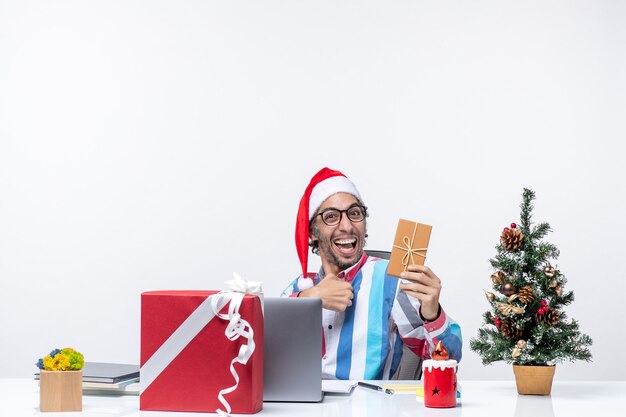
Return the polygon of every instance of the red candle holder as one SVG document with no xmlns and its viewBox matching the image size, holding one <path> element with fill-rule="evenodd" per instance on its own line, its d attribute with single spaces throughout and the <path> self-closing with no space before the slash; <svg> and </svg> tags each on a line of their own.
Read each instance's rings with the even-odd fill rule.
<svg viewBox="0 0 626 417">
<path fill-rule="evenodd" d="M 456 381 L 457 360 L 424 360 L 423 365 L 424 393 L 424 403 L 426 407 L 441 408 L 450 408 L 456 406 L 457 380 Z"/>
</svg>

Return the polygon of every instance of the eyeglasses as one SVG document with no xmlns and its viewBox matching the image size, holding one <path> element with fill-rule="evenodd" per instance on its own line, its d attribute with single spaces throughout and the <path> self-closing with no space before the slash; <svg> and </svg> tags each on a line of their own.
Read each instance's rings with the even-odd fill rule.
<svg viewBox="0 0 626 417">
<path fill-rule="evenodd" d="M 366 218 L 367 207 L 355 204 L 344 210 L 340 210 L 333 208 L 328 208 L 324 210 L 317 214 L 327 226 L 336 226 L 341 222 L 343 213 L 345 213 L 350 221 L 354 223 L 361 222 Z"/>
</svg>

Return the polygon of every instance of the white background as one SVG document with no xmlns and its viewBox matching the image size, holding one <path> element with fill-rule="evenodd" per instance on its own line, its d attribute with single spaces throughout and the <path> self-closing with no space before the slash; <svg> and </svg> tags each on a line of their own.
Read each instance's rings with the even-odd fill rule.
<svg viewBox="0 0 626 417">
<path fill-rule="evenodd" d="M 292 238 L 297 205 L 309 178 L 324 165 L 343 171 L 356 183 L 370 210 L 368 248 L 390 249 L 398 217 L 434 225 L 427 263 L 443 280 L 442 305 L 462 326 L 465 342 L 460 379 L 512 379 L 510 365 L 500 363 L 485 367 L 468 347 L 488 306 L 483 291 L 490 289 L 490 264 L 502 228 L 518 219 L 523 186 L 536 191 L 534 220 L 549 222 L 554 230 L 547 238 L 562 251 L 557 262 L 577 300 L 566 310 L 594 340 L 592 362 L 565 363 L 557 368 L 556 379 L 624 379 L 624 335 L 626 200 L 624 193 L 624 151 L 626 104 L 626 3 L 618 1 L 199 1 L 0 1 L 0 376 L 31 376 L 35 361 L 54 347 L 75 346 L 91 361 L 139 362 L 140 292 L 161 289 L 221 289 L 234 270 L 250 280 L 263 280 L 266 295 L 277 295 L 300 270 Z"/>
</svg>

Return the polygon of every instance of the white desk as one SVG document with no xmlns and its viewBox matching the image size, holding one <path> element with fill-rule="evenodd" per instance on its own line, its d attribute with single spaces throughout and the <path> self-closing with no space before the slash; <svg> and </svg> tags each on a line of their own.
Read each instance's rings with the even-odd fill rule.
<svg viewBox="0 0 626 417">
<path fill-rule="evenodd" d="M 418 416 L 457 417 L 522 417 L 623 416 L 626 402 L 626 382 L 563 382 L 555 381 L 551 396 L 517 396 L 514 381 L 461 381 L 462 391 L 461 405 L 452 409 L 428 409 L 412 395 L 401 394 L 389 395 L 357 387 L 350 396 L 326 396 L 323 402 L 310 404 L 288 403 L 265 403 L 262 411 L 255 415 L 261 417 L 281 416 L 314 417 L 376 417 L 399 416 L 405 417 Z M 39 413 L 39 389 L 36 381 L 28 379 L 0 379 L 0 417 L 40 416 L 57 417 L 116 417 L 121 416 L 138 417 L 175 417 L 214 416 L 218 414 L 155 412 L 139 411 L 139 396 L 83 396 L 83 413 Z"/>
</svg>

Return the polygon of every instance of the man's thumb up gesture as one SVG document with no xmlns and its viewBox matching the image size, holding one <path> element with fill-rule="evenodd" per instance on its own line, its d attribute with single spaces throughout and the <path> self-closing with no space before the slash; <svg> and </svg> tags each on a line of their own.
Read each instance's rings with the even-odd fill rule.
<svg viewBox="0 0 626 417">
<path fill-rule="evenodd" d="M 301 292 L 299 297 L 313 297 L 322 299 L 323 308 L 339 312 L 343 312 L 348 307 L 352 305 L 353 293 L 353 288 L 350 284 L 338 278 L 333 274 L 328 274 L 315 286 Z"/>
</svg>

